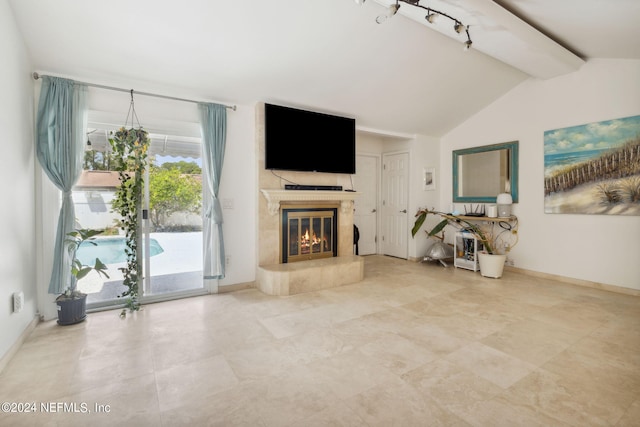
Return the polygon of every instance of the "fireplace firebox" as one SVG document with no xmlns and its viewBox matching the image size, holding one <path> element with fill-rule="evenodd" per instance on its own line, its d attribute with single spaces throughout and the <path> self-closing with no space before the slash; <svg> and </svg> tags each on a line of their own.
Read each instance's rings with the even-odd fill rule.
<svg viewBox="0 0 640 427">
<path fill-rule="evenodd" d="M 285 263 L 337 256 L 337 229 L 337 208 L 320 206 L 316 207 L 283 207 L 281 211 L 281 262 Z"/>
</svg>

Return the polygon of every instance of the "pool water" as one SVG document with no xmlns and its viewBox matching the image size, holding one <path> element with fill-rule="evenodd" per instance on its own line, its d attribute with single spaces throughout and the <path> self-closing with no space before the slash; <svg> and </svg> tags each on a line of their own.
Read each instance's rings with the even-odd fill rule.
<svg viewBox="0 0 640 427">
<path fill-rule="evenodd" d="M 95 246 L 88 242 L 84 242 L 79 248 L 76 254 L 77 258 L 85 265 L 94 265 L 96 257 L 105 264 L 111 264 L 122 263 L 127 261 L 125 250 L 126 246 L 124 237 L 108 237 L 94 240 Z M 157 240 L 152 238 L 150 241 L 150 256 L 155 256 L 165 251 L 160 245 Z"/>
</svg>

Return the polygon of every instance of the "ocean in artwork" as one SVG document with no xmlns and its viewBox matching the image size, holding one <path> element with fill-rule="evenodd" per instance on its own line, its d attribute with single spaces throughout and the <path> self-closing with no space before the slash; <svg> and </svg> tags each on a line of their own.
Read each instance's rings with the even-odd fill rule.
<svg viewBox="0 0 640 427">
<path fill-rule="evenodd" d="M 544 158 L 545 170 L 545 176 L 549 176 L 552 172 L 584 162 L 597 158 L 608 150 L 598 149 L 600 150 L 589 150 L 573 152 L 564 152 L 549 154 L 545 154 Z"/>
</svg>

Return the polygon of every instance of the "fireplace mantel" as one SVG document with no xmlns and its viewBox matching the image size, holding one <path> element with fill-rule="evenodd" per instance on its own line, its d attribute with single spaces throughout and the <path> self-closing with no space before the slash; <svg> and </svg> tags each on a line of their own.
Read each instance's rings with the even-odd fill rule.
<svg viewBox="0 0 640 427">
<path fill-rule="evenodd" d="M 260 189 L 267 201 L 269 214 L 273 216 L 278 215 L 281 202 L 301 202 L 333 201 L 340 202 L 340 205 L 342 213 L 347 213 L 352 211 L 354 198 L 362 194 L 360 192 L 342 191 L 317 191 L 270 189 Z"/>
</svg>

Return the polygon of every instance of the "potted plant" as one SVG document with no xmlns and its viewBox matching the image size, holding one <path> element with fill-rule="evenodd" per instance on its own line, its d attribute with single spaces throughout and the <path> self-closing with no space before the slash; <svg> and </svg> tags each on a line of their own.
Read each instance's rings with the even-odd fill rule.
<svg viewBox="0 0 640 427">
<path fill-rule="evenodd" d="M 416 215 L 416 219 L 412 231 L 412 236 L 415 236 L 424 223 L 428 214 L 439 215 L 442 219 L 428 234 L 429 238 L 438 234 L 448 225 L 452 226 L 459 230 L 463 230 L 472 234 L 479 242 L 482 246 L 482 251 L 478 254 L 480 266 L 480 271 L 483 276 L 497 278 L 501 277 L 506 259 L 506 254 L 515 244 L 509 245 L 504 241 L 505 233 L 514 235 L 518 233 L 515 227 L 507 227 L 495 232 L 493 223 L 490 227 L 484 227 L 476 223 L 460 217 L 452 213 L 447 213 L 426 209 L 419 209 Z"/>
<path fill-rule="evenodd" d="M 97 235 L 103 232 L 101 230 L 83 229 L 77 229 L 68 233 L 65 241 L 69 255 L 72 260 L 70 285 L 65 292 L 57 297 L 56 301 L 58 308 L 58 324 L 63 325 L 69 325 L 81 322 L 86 319 L 86 299 L 87 295 L 77 290 L 77 282 L 89 274 L 92 270 L 105 277 L 110 278 L 106 272 L 107 266 L 97 258 L 93 266 L 83 264 L 81 260 L 77 258 L 77 252 L 80 246 L 85 242 L 92 245 L 98 245 L 93 241 Z"/>
</svg>

